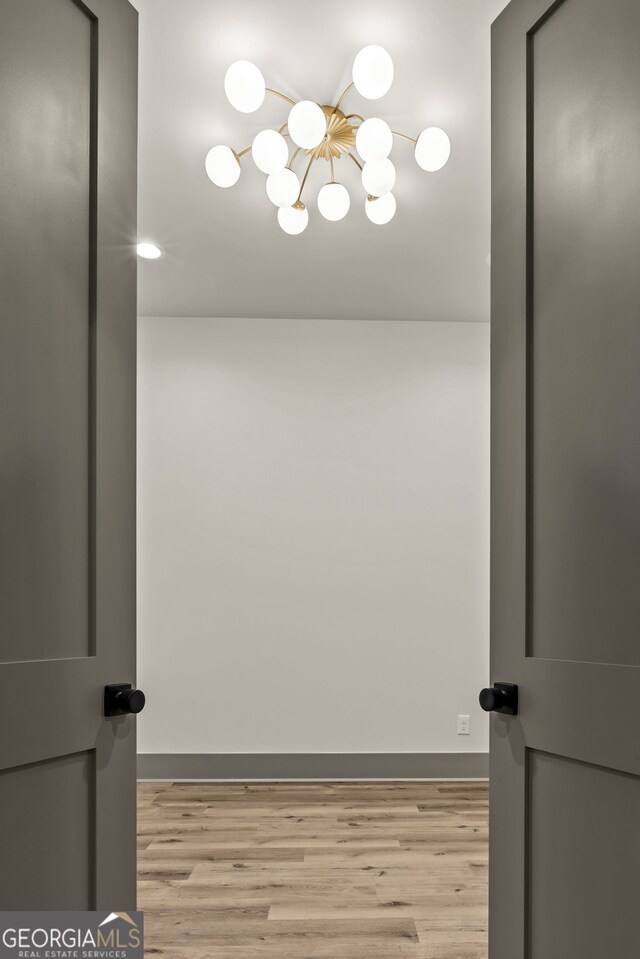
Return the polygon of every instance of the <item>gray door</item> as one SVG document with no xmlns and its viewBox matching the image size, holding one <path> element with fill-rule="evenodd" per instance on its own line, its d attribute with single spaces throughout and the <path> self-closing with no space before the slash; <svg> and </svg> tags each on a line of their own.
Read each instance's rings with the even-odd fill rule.
<svg viewBox="0 0 640 959">
<path fill-rule="evenodd" d="M 492 396 L 492 679 L 519 684 L 519 716 L 493 714 L 491 738 L 490 959 L 636 959 L 640 954 L 640 3 L 636 0 L 513 0 L 493 25 Z"/>
<path fill-rule="evenodd" d="M 126 0 L 0 0 L 0 909 L 132 909 L 135 904 L 135 732 L 133 716 L 105 720 L 101 701 L 106 683 L 133 683 L 135 662 L 135 376 L 137 15 Z"/>
</svg>

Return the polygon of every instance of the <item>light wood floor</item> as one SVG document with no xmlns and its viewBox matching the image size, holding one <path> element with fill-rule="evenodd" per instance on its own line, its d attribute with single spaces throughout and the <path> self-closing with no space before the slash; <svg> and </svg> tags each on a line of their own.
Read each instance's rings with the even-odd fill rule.
<svg viewBox="0 0 640 959">
<path fill-rule="evenodd" d="M 487 828 L 488 797 L 486 783 L 434 783 L 229 784 L 165 783 L 139 785 L 139 908 L 145 910 L 146 954 L 181 959 L 485 959 L 487 952 Z"/>
</svg>

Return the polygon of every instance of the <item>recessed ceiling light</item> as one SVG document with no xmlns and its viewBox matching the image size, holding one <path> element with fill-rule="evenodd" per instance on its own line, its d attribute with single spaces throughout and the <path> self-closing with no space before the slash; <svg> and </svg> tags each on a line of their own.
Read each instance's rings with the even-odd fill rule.
<svg viewBox="0 0 640 959">
<path fill-rule="evenodd" d="M 154 243 L 150 242 L 142 242 L 137 244 L 137 255 L 146 259 L 156 259 L 162 257 L 162 249 Z"/>
</svg>

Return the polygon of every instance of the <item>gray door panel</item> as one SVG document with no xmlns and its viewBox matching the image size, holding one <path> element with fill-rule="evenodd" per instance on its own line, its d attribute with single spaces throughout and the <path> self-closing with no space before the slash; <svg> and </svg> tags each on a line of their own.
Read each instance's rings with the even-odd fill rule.
<svg viewBox="0 0 640 959">
<path fill-rule="evenodd" d="M 640 859 L 640 829 L 631 827 L 637 820 L 640 803 L 640 777 L 532 750 L 529 757 L 529 794 L 528 847 L 530 851 L 530 959 L 549 959 L 556 956 L 632 956 L 640 954 L 640 929 L 628 921 L 637 914 L 638 885 L 629 878 L 636 876 Z"/>
<path fill-rule="evenodd" d="M 0 785 L 3 807 L 3 872 L 8 874 L 2 885 L 2 909 L 21 909 L 42 903 L 49 910 L 92 909 L 95 898 L 95 888 L 92 817 L 93 793 L 95 787 L 94 750 L 85 750 L 3 770 L 0 774 Z M 51 882 L 54 875 L 59 877 L 56 883 Z M 11 815 L 14 822 L 6 823 Z"/>
<path fill-rule="evenodd" d="M 640 57 L 640 4 L 635 0 L 513 0 L 494 24 L 492 35 L 493 134 L 492 265 L 492 679 L 520 685 L 520 716 L 491 718 L 490 959 L 599 959 L 604 953 L 634 959 L 640 950 L 635 903 L 640 892 L 640 641 L 640 435 L 638 431 L 640 338 Z"/>
<path fill-rule="evenodd" d="M 532 224 L 530 358 L 531 549 L 530 651 L 535 657 L 640 665 L 640 590 L 638 586 L 640 529 L 640 444 L 636 440 L 640 402 L 640 337 L 639 200 L 640 140 L 638 43 L 640 39 L 640 5 L 632 0 L 618 0 L 610 5 L 587 0 L 565 0 L 530 38 Z"/>
<path fill-rule="evenodd" d="M 2 434 L 3 506 L 0 626 L 4 661 L 79 656 L 91 653 L 89 579 L 89 472 L 90 304 L 91 110 L 93 21 L 70 0 L 54 0 L 47 5 L 3 3 L 2 50 L 2 114 L 0 172 L 3 184 L 2 239 L 3 342 L 0 405 L 4 412 Z M 22 19 L 30 14 L 43 31 L 26 32 Z"/>
<path fill-rule="evenodd" d="M 0 905 L 5 908 L 130 909 L 135 905 L 135 726 L 131 716 L 107 721 L 101 713 L 104 685 L 135 680 L 135 361 L 137 62 L 137 14 L 125 0 L 2 0 L 0 39 L 0 449 L 0 799 Z"/>
</svg>

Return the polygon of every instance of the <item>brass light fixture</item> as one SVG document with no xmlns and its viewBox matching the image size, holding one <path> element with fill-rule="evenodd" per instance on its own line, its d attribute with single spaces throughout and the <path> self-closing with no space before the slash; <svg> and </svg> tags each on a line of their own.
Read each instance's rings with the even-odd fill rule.
<svg viewBox="0 0 640 959">
<path fill-rule="evenodd" d="M 392 59 L 383 47 L 372 45 L 362 49 L 354 59 L 351 82 L 334 105 L 321 105 L 309 100 L 296 101 L 285 94 L 266 86 L 263 75 L 256 65 L 247 61 L 237 61 L 227 69 L 224 84 L 228 100 L 240 112 L 251 113 L 260 108 L 268 92 L 291 104 L 288 119 L 277 129 L 264 129 L 257 134 L 251 145 L 239 151 L 223 145 L 214 146 L 207 155 L 205 163 L 208 176 L 219 187 L 230 187 L 238 181 L 241 171 L 241 158 L 251 151 L 256 166 L 267 175 L 266 189 L 268 197 L 278 209 L 278 223 L 287 234 L 296 235 L 305 231 L 310 217 L 303 199 L 303 193 L 311 167 L 318 159 L 328 163 L 330 179 L 320 190 L 317 199 L 318 210 L 327 220 L 336 221 L 343 219 L 350 207 L 350 196 L 345 186 L 335 179 L 335 163 L 346 156 L 359 168 L 365 195 L 365 211 L 370 221 L 379 226 L 388 223 L 396 212 L 396 202 L 393 193 L 396 177 L 395 167 L 389 157 L 396 136 L 414 143 L 416 162 L 423 169 L 432 173 L 442 168 L 450 156 L 450 143 L 447 134 L 435 126 L 422 131 L 417 138 L 392 130 L 383 119 L 344 112 L 341 105 L 352 88 L 367 100 L 377 100 L 387 93 L 393 81 L 394 71 Z M 294 167 L 300 154 L 309 158 L 300 181 Z M 293 146 L 291 154 L 287 138 Z"/>
</svg>

